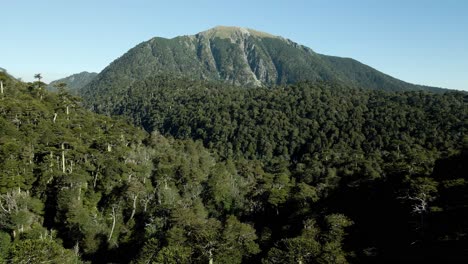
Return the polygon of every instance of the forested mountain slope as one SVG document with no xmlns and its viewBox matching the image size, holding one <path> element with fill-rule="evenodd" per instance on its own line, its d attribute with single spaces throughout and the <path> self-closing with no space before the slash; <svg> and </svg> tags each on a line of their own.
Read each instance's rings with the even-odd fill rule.
<svg viewBox="0 0 468 264">
<path fill-rule="evenodd" d="M 247 212 L 251 202 L 247 196 L 256 180 L 248 170 L 255 165 L 241 166 L 245 172 L 238 171 L 234 165 L 216 161 L 202 145 L 189 140 L 181 141 L 163 137 L 155 133 L 150 137 L 146 133 L 123 122 L 89 112 L 80 107 L 79 99 L 72 96 L 62 89 L 56 94 L 44 90 L 45 83 L 21 83 L 0 72 L 0 79 L 5 86 L 0 98 L 0 263 L 78 263 L 82 260 L 97 263 L 127 263 L 131 261 L 146 263 L 148 259 L 165 263 L 176 258 L 185 263 L 192 262 L 205 263 L 212 259 L 224 263 L 236 263 L 260 251 L 256 241 L 257 235 L 251 224 L 241 223 L 238 218 Z M 233 200 L 232 204 L 229 210 L 218 210 L 224 198 Z M 225 179 L 231 179 L 228 186 L 223 183 Z"/>
<path fill-rule="evenodd" d="M 50 82 L 48 86 L 47 85 L 47 89 L 52 91 L 56 91 L 57 89 L 58 88 L 54 87 L 60 83 L 65 83 L 70 91 L 76 95 L 77 91 L 92 81 L 97 75 L 97 73 L 92 72 L 90 73 L 85 71 L 80 73 L 79 73 L 68 76 L 64 78 L 60 79 Z"/>
<path fill-rule="evenodd" d="M 256 222 L 261 234 L 267 230 L 277 230 L 283 235 L 290 236 L 308 216 L 330 212 L 343 212 L 355 221 L 350 241 L 362 248 L 353 250 L 360 260 L 372 259 L 402 261 L 424 261 L 426 254 L 443 260 L 447 258 L 450 246 L 456 248 L 456 252 L 449 252 L 454 259 L 466 259 L 462 248 L 467 245 L 463 234 L 466 230 L 468 197 L 462 193 L 467 188 L 462 161 L 465 154 L 460 154 L 466 141 L 467 93 L 451 92 L 437 94 L 426 92 L 386 92 L 355 88 L 331 82 L 302 83 L 271 88 L 246 88 L 165 75 L 148 78 L 134 83 L 128 90 L 91 102 L 88 106 L 102 113 L 126 116 L 149 131 L 157 131 L 177 138 L 202 140 L 205 146 L 215 151 L 219 158 L 230 160 L 257 159 L 271 172 L 283 172 L 282 176 L 272 179 L 279 192 L 262 197 L 269 205 L 264 208 L 262 219 L 275 218 L 274 223 Z M 456 173 L 447 172 L 446 160 L 452 160 Z M 291 261 L 275 255 L 279 260 L 265 263 L 283 263 Z M 444 197 L 452 191 L 458 194 L 451 198 Z M 283 244 L 282 250 L 294 250 Z M 286 226 L 288 231 L 279 231 Z M 464 204 L 460 208 L 454 204 Z"/>
<path fill-rule="evenodd" d="M 353 59 L 328 56 L 316 53 L 311 49 L 284 38 L 250 29 L 234 27 L 216 27 L 192 36 L 182 36 L 171 39 L 156 37 L 138 45 L 113 62 L 100 73 L 91 83 L 81 90 L 86 99 L 94 97 L 109 96 L 117 92 L 128 89 L 135 81 L 141 81 L 148 77 L 163 74 L 170 74 L 183 76 L 189 78 L 224 82 L 228 84 L 247 86 L 269 86 L 281 84 L 289 84 L 301 81 L 332 81 L 350 84 L 369 89 L 393 91 L 424 90 L 443 91 L 437 88 L 410 84 L 394 78 L 378 71 Z"/>
<path fill-rule="evenodd" d="M 203 81 L 198 81 L 166 75 L 147 78 L 138 82 L 122 93 L 117 93 L 99 100 L 87 100 L 86 105 L 96 111 L 110 115 L 126 115 L 138 125 L 142 125 L 148 131 L 156 130 L 180 138 L 200 139 L 208 146 L 215 146 L 224 157 L 239 156 L 258 159 L 280 156 L 289 160 L 290 156 L 299 157 L 308 152 L 318 152 L 326 148 L 349 148 L 368 153 L 376 151 L 382 154 L 397 147 L 397 143 L 409 145 L 416 144 L 419 148 L 442 151 L 459 148 L 466 129 L 467 94 L 459 92 L 448 92 L 444 94 L 436 94 L 428 92 L 385 92 L 354 88 L 331 82 L 309 82 L 271 88 L 257 88 L 253 89 Z"/>
<path fill-rule="evenodd" d="M 435 94 L 423 92 L 390 93 L 345 87 L 335 83 L 302 83 L 295 85 L 253 89 L 165 76 L 148 78 L 135 84 L 129 90 L 92 105 L 94 109 L 110 114 L 120 114 L 146 128 L 151 134 L 119 120 L 89 112 L 81 107 L 80 99 L 61 89 L 56 93 L 45 92 L 43 83 L 21 83 L 0 72 L 4 90 L 0 97 L 0 263 L 81 263 L 309 263 L 388 262 L 467 261 L 468 185 L 467 180 L 466 93 Z"/>
</svg>

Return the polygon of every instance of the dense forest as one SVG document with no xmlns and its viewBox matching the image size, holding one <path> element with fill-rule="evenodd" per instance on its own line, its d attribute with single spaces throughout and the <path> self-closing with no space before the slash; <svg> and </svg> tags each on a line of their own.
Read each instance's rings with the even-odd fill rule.
<svg viewBox="0 0 468 264">
<path fill-rule="evenodd" d="M 57 94 L 47 91 L 43 82 L 23 83 L 0 72 L 1 87 L 0 104 L 0 263 L 297 263 L 428 262 L 463 262 L 468 260 L 468 205 L 466 113 L 468 96 L 464 93 L 388 92 L 361 89 L 331 82 L 309 82 L 266 88 L 246 88 L 169 76 L 150 77 L 116 93 L 93 96 L 83 93 L 83 100 L 70 94 L 65 85 L 57 85 Z"/>
</svg>

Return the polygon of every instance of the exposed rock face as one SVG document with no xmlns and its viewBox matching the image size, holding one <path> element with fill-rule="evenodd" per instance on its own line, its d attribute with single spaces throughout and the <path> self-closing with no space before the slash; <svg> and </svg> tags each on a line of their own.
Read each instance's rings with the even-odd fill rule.
<svg viewBox="0 0 468 264">
<path fill-rule="evenodd" d="M 246 28 L 220 26 L 199 33 L 195 35 L 177 37 L 170 39 L 156 37 L 138 45 L 113 62 L 80 91 L 86 97 L 94 97 L 106 92 L 123 93 L 130 88 L 134 81 L 161 74 L 168 74 L 189 77 L 187 78 L 221 81 L 234 85 L 251 86 L 266 86 L 293 83 L 306 80 L 338 81 L 357 85 L 363 88 L 389 90 L 428 90 L 433 88 L 409 84 L 386 75 L 372 68 L 352 59 L 342 58 L 323 55 L 316 53 L 311 49 L 284 38 Z"/>
</svg>

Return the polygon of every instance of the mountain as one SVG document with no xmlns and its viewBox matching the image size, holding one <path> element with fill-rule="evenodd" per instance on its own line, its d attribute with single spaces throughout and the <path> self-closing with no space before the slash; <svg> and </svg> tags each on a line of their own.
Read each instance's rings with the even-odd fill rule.
<svg viewBox="0 0 468 264">
<path fill-rule="evenodd" d="M 48 85 L 47 89 L 53 91 L 57 89 L 53 86 L 56 84 L 61 83 L 65 83 L 70 91 L 75 91 L 82 88 L 82 87 L 86 85 L 94 79 L 97 75 L 97 73 L 83 71 L 83 72 L 75 74 L 72 75 L 64 78 L 53 81 Z"/>
<path fill-rule="evenodd" d="M 94 96 L 109 91 L 113 92 L 127 90 L 136 80 L 143 80 L 148 77 L 160 74 L 171 74 L 180 75 L 194 79 L 200 79 L 220 81 L 235 85 L 250 86 L 269 86 L 281 84 L 290 84 L 305 80 L 316 81 L 334 81 L 358 86 L 364 88 L 392 91 L 423 90 L 438 91 L 442 89 L 411 84 L 389 76 L 353 59 L 323 55 L 315 52 L 311 49 L 285 38 L 245 28 L 219 26 L 194 35 L 181 36 L 170 39 L 155 37 L 134 47 L 107 67 L 88 85 L 82 90 L 85 95 Z"/>
</svg>

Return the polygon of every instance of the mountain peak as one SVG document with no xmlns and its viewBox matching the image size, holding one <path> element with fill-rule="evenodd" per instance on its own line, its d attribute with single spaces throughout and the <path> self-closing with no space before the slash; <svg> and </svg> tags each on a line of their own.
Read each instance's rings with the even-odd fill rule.
<svg viewBox="0 0 468 264">
<path fill-rule="evenodd" d="M 94 95 L 96 91 L 102 91 L 111 87 L 123 92 L 136 81 L 140 81 L 151 76 L 167 74 L 211 81 L 220 81 L 234 85 L 254 87 L 297 83 L 303 81 L 328 81 L 352 84 L 363 88 L 395 91 L 416 90 L 429 90 L 434 88 L 413 85 L 391 77 L 355 60 L 324 55 L 314 52 L 310 49 L 285 38 L 242 27 L 218 26 L 196 34 L 177 37 L 171 39 L 155 38 L 136 46 L 110 65 L 88 84 L 84 86 L 82 90 Z"/>
<path fill-rule="evenodd" d="M 262 37 L 277 38 L 279 37 L 267 33 L 251 29 L 242 27 L 230 26 L 217 26 L 215 27 L 199 33 L 196 35 L 202 35 L 211 38 L 217 38 L 215 37 L 224 38 L 231 38 L 235 36 L 251 36 Z"/>
</svg>

